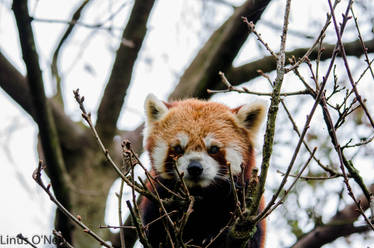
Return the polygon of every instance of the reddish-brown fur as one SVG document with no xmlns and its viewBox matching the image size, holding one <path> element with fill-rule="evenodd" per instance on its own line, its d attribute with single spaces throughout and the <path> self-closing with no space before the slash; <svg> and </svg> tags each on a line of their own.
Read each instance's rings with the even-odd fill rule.
<svg viewBox="0 0 374 248">
<path fill-rule="evenodd" d="M 240 145 L 243 150 L 247 150 L 248 148 L 253 146 L 252 141 L 254 135 L 239 125 L 238 121 L 234 117 L 233 112 L 238 110 L 232 110 L 226 106 L 218 103 L 202 101 L 194 99 L 188 99 L 188 100 L 176 102 L 169 104 L 170 110 L 162 121 L 154 123 L 153 131 L 147 142 L 146 147 L 147 150 L 152 150 L 152 142 L 155 138 L 160 137 L 170 142 L 175 139 L 176 134 L 182 131 L 188 133 L 192 144 L 196 147 L 205 147 L 201 139 L 209 133 L 214 133 L 219 140 L 225 144 L 230 144 L 234 139 Z M 164 131 L 168 129 L 168 133 Z M 249 157 L 245 158 L 249 161 Z M 251 167 L 254 165 L 248 165 Z"/>
<path fill-rule="evenodd" d="M 231 109 L 224 105 L 218 103 L 202 101 L 194 99 L 187 100 L 170 103 L 164 103 L 169 111 L 159 120 L 153 121 L 151 127 L 148 127 L 145 148 L 151 154 L 155 148 L 157 140 L 161 139 L 169 144 L 169 150 L 166 160 L 173 153 L 171 147 L 176 141 L 176 135 L 181 132 L 186 133 L 190 139 L 184 151 L 205 151 L 207 148 L 203 140 L 208 134 L 214 134 L 214 138 L 218 140 L 225 148 L 234 144 L 240 151 L 242 158 L 246 183 L 250 178 L 252 169 L 255 167 L 254 144 L 254 137 L 258 127 L 252 129 L 245 126 L 238 120 L 237 114 L 241 107 Z M 201 232 L 204 232 L 206 228 L 200 227 L 198 220 L 209 214 L 209 207 L 213 211 L 217 211 L 217 216 L 207 217 L 209 221 L 218 221 L 211 225 L 221 225 L 223 226 L 211 229 L 218 230 L 224 226 L 225 221 L 229 219 L 229 212 L 233 202 L 222 202 L 222 196 L 228 193 L 227 197 L 231 199 L 232 195 L 224 190 L 219 188 L 209 191 L 209 195 L 203 196 L 210 199 L 207 201 L 202 200 L 197 206 L 190 219 L 190 226 L 187 225 L 186 231 L 191 231 L 192 235 L 186 234 L 188 238 L 194 237 L 195 229 L 202 228 Z M 145 222 L 148 223 L 159 216 L 158 208 L 147 199 L 144 199 L 141 205 Z M 258 225 L 259 231 L 257 237 L 257 246 L 252 247 L 264 248 L 264 238 L 266 225 L 264 220 Z M 228 173 L 225 155 L 225 149 L 216 154 L 211 155 L 220 165 L 226 173 Z M 166 235 L 159 229 L 164 227 L 160 223 L 158 227 L 150 230 L 154 233 L 149 235 L 151 238 Z M 175 180 L 168 178 L 161 178 L 162 182 L 168 186 L 168 184 L 175 185 Z M 167 196 L 167 193 L 163 191 L 161 187 L 157 187 L 161 195 Z M 152 173 L 158 177 L 157 169 L 153 167 Z M 216 233 L 208 233 L 207 238 L 213 237 Z M 152 167 L 154 164 L 154 160 L 151 155 L 151 159 Z M 261 201 L 261 210 L 265 201 Z M 201 217 L 199 214 L 198 210 L 201 210 Z M 195 238 L 200 241 L 200 236 Z M 236 175 L 236 178 L 240 178 L 240 175 Z M 217 243 L 214 247 L 220 247 Z M 167 170 L 166 164 L 163 169 Z M 223 218 L 221 221 L 215 219 Z"/>
</svg>

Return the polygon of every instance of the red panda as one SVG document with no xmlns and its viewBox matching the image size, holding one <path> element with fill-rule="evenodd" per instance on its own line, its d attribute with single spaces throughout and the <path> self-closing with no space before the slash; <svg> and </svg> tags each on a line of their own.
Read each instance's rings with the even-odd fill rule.
<svg viewBox="0 0 374 248">
<path fill-rule="evenodd" d="M 170 103 L 162 102 L 151 93 L 145 100 L 146 126 L 144 132 L 144 140 L 145 148 L 149 154 L 152 167 L 152 174 L 165 186 L 173 190 L 178 180 L 178 176 L 175 170 L 176 166 L 189 190 L 195 198 L 193 208 L 183 232 L 183 241 L 194 247 L 204 247 L 211 239 L 216 238 L 210 247 L 223 247 L 223 235 L 217 236 L 221 229 L 228 224 L 235 209 L 234 197 L 229 176 L 228 163 L 230 163 L 232 174 L 240 187 L 238 178 L 244 173 L 245 183 L 249 182 L 252 170 L 255 166 L 254 144 L 256 135 L 264 118 L 266 106 L 262 103 L 255 103 L 231 109 L 223 104 L 194 99 L 183 100 Z M 147 225 L 147 237 L 152 247 L 172 247 L 168 242 L 167 233 L 163 224 L 159 207 L 145 197 L 141 204 L 143 224 Z M 265 221 L 261 222 L 258 226 L 250 247 L 255 248 L 264 248 Z M 163 187 L 156 185 L 156 189 L 161 197 L 167 197 L 171 194 Z M 184 211 L 177 205 L 167 207 L 169 211 Z"/>
</svg>

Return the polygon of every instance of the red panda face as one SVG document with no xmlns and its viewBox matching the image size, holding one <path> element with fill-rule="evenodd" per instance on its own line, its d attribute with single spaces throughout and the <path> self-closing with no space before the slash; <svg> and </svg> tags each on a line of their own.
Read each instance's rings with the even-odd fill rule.
<svg viewBox="0 0 374 248">
<path fill-rule="evenodd" d="M 188 187 L 199 187 L 203 188 L 213 184 L 215 180 L 220 179 L 227 180 L 229 175 L 228 164 L 230 164 L 233 175 L 239 175 L 242 170 L 242 165 L 250 169 L 254 166 L 253 161 L 253 141 L 264 116 L 265 110 L 264 104 L 257 103 L 250 105 L 244 105 L 235 109 L 231 109 L 222 104 L 192 99 L 170 103 L 165 103 L 159 100 L 153 95 L 149 95 L 145 102 L 145 110 L 147 115 L 146 126 L 144 133 L 145 148 L 149 153 L 153 168 L 161 178 L 170 179 L 177 177 L 175 167 L 181 173 Z"/>
</svg>

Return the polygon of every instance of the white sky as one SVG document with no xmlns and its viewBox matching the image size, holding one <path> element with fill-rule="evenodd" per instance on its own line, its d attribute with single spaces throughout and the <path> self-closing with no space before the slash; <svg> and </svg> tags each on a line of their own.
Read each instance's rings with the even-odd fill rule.
<svg viewBox="0 0 374 248">
<path fill-rule="evenodd" d="M 151 92 L 165 100 L 177 82 L 180 75 L 209 35 L 196 18 L 209 13 L 210 23 L 216 27 L 230 14 L 231 9 L 222 5 L 215 13 L 202 12 L 200 8 L 200 0 L 185 1 L 181 0 L 165 1 L 156 2 L 148 26 L 149 30 L 136 66 L 131 87 L 118 126 L 125 128 L 135 128 L 143 119 L 143 102 L 146 95 Z M 36 142 L 37 131 L 34 123 L 7 95 L 0 91 L 0 157 L 1 171 L 0 175 L 2 203 L 0 210 L 0 235 L 14 236 L 21 232 L 25 235 L 38 233 L 48 235 L 53 225 L 53 214 L 54 208 L 48 198 L 31 179 L 32 172 L 37 165 Z M 121 32 L 117 30 L 112 35 L 103 30 L 95 32 L 91 29 L 79 28 L 61 54 L 60 63 L 64 76 L 64 87 L 67 112 L 76 120 L 80 120 L 80 112 L 72 96 L 72 90 L 78 88 L 85 97 L 87 109 L 96 110 L 102 93 L 102 88 L 110 73 L 110 69 Z M 317 15 L 324 19 L 327 8 L 326 1 L 303 0 L 293 2 L 289 29 L 306 33 L 314 36 L 319 32 L 320 26 L 313 23 Z M 10 8 L 10 0 L 2 0 L 0 4 L 0 49 L 21 71 L 25 71 L 20 53 L 15 23 Z M 35 22 L 33 26 L 36 39 L 47 92 L 50 94 L 53 90 L 48 68 L 52 51 L 65 25 Z M 36 17 L 49 19 L 68 20 L 77 0 L 55 1 L 31 1 L 31 11 Z M 94 23 L 106 16 L 111 3 L 116 10 L 124 1 L 93 1 L 85 15 L 84 23 Z M 240 64 L 251 59 L 261 57 L 265 51 L 258 49 L 259 45 L 252 36 L 241 51 L 235 64 Z M 274 0 L 263 16 L 265 20 L 281 25 L 284 1 Z M 277 229 L 275 232 L 271 226 L 267 246 L 272 248 L 283 247 L 275 236 L 281 237 L 289 244 L 295 241 L 290 236 L 287 229 Z M 278 49 L 280 33 L 259 23 L 256 28 L 275 50 Z M 225 98 L 229 106 L 236 106 L 252 98 L 244 95 L 228 94 L 235 97 Z M 120 27 L 127 17 L 132 5 L 132 0 L 113 22 L 115 27 Z M 300 41 L 306 46 L 313 42 L 293 36 L 289 41 L 288 49 L 300 46 Z M 109 208 L 107 212 L 107 222 L 118 219 Z M 115 201 L 114 192 L 119 189 L 116 183 L 108 198 Z M 256 79 L 251 89 L 255 90 L 263 79 Z M 351 247 L 361 248 L 362 244 L 353 242 Z M 213 98 L 213 100 L 222 101 L 221 95 Z M 268 17 L 278 16 L 280 20 L 273 20 Z M 366 174 L 368 180 L 373 177 Z M 290 237 L 287 241 L 284 237 Z"/>
</svg>

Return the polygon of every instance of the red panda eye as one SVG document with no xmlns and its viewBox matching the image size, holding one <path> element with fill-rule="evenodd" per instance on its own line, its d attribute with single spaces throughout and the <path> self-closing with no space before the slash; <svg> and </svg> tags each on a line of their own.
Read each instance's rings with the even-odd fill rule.
<svg viewBox="0 0 374 248">
<path fill-rule="evenodd" d="M 184 152 L 182 147 L 179 145 L 177 145 L 173 147 L 173 151 L 177 154 L 183 154 L 183 152 Z"/>
<path fill-rule="evenodd" d="M 219 147 L 214 145 L 210 147 L 209 146 L 208 153 L 211 154 L 215 154 L 219 152 Z"/>
</svg>

